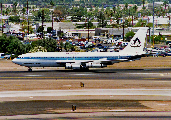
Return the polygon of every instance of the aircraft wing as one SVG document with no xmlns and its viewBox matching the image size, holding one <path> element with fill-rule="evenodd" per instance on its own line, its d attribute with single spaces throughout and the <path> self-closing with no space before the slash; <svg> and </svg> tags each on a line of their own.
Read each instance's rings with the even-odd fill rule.
<svg viewBox="0 0 171 120">
<path fill-rule="evenodd" d="M 114 60 L 103 60 L 102 59 L 101 64 L 108 64 L 109 65 L 110 64 L 122 62 L 129 61 L 128 59 L 118 59 Z"/>
<path fill-rule="evenodd" d="M 108 65 L 112 65 L 112 64 L 126 61 L 130 61 L 127 59 L 123 59 L 109 60 L 106 58 L 101 58 L 103 59 L 95 60 L 86 60 L 82 61 L 81 59 L 80 61 L 76 60 L 78 61 L 70 60 L 56 61 L 56 63 L 62 65 L 60 66 L 65 66 L 67 68 L 79 69 L 81 67 L 102 67 Z"/>
</svg>

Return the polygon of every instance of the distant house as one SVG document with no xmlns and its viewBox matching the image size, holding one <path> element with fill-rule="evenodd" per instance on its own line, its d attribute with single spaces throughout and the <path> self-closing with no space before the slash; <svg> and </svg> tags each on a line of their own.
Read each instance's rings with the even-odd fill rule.
<svg viewBox="0 0 171 120">
<path fill-rule="evenodd" d="M 74 29 L 68 29 L 70 30 L 65 30 L 64 32 L 66 35 L 66 37 L 73 37 L 77 36 L 79 38 L 88 38 L 88 29 L 76 29 L 78 30 Z M 95 35 L 95 30 L 93 29 L 89 29 L 89 37 L 91 37 Z"/>
<path fill-rule="evenodd" d="M 123 35 L 123 30 L 121 27 L 120 29 L 116 28 L 96 28 L 95 31 L 95 36 L 106 36 L 107 34 L 112 36 L 115 37 L 122 37 Z M 124 35 L 131 30 L 128 29 L 130 28 L 125 28 L 124 31 Z"/>
<path fill-rule="evenodd" d="M 136 5 L 137 7 L 137 4 L 128 4 L 128 10 L 131 6 L 132 7 Z M 125 6 L 125 4 L 119 4 L 119 5 L 121 8 L 122 10 Z"/>
<path fill-rule="evenodd" d="M 1 4 L 6 8 L 13 8 L 13 4 Z M 16 7 L 19 7 L 19 3 L 18 3 Z"/>
<path fill-rule="evenodd" d="M 154 18 L 154 24 L 156 27 L 164 25 L 168 25 L 169 23 L 169 17 L 162 17 L 164 16 L 160 17 L 156 16 Z M 149 20 L 149 23 L 153 23 L 153 16 L 148 16 Z"/>
<path fill-rule="evenodd" d="M 6 8 L 12 8 L 13 6 L 13 4 L 1 4 Z"/>
<path fill-rule="evenodd" d="M 28 5 L 29 8 L 33 9 L 34 8 L 35 10 L 36 6 L 37 5 Z"/>
</svg>

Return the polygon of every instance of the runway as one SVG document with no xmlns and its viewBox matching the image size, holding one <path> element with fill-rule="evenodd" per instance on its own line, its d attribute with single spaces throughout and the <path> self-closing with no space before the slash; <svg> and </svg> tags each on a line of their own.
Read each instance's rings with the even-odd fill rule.
<svg viewBox="0 0 171 120">
<path fill-rule="evenodd" d="M 5 98 L 12 97 L 26 97 L 33 96 L 37 97 L 42 96 L 46 97 L 49 96 L 57 97 L 62 96 L 76 96 L 78 100 L 80 97 L 79 96 L 111 96 L 109 95 L 118 96 L 126 96 L 130 99 L 131 98 L 127 96 L 141 96 L 140 99 L 143 96 L 146 96 L 145 99 L 151 99 L 166 100 L 170 99 L 171 87 L 171 69 L 92 69 L 94 70 L 86 71 L 60 70 L 37 70 L 32 72 L 22 71 L 0 71 L 0 95 L 1 99 L 7 97 Z M 80 83 L 84 83 L 84 87 L 80 87 Z M 115 98 L 116 99 L 119 97 Z"/>
<path fill-rule="evenodd" d="M 171 70 L 170 68 L 126 69 L 114 69 L 107 68 L 103 69 L 91 69 L 88 71 L 81 71 L 65 70 L 61 69 L 57 70 L 39 69 L 34 69 L 32 73 L 24 70 L 4 71 L 0 71 L 0 97 L 1 105 L 0 115 L 1 115 L 0 119 L 23 119 L 27 118 L 32 119 L 45 119 L 43 118 L 52 119 L 102 119 L 128 119 L 126 118 L 133 119 L 170 119 L 171 103 Z M 71 111 L 71 107 L 73 104 L 77 106 L 77 111 Z M 84 87 L 79 86 L 81 82 L 84 83 Z M 12 115 L 20 115 L 18 116 L 10 116 Z M 130 113 L 133 116 L 129 116 Z M 39 115 L 32 115 L 37 114 Z"/>
<path fill-rule="evenodd" d="M 45 120 L 46 117 L 46 120 L 67 120 L 65 119 L 70 120 L 76 119 L 87 120 L 106 120 L 129 120 L 127 119 L 132 120 L 170 120 L 171 116 L 170 112 L 93 112 L 91 113 L 78 113 L 76 116 L 76 113 L 72 113 L 58 114 L 51 114 L 49 117 L 49 114 L 33 115 L 27 115 L 27 120 L 34 120 L 32 119 L 39 120 Z M 14 119 L 14 116 L 1 116 L 0 120 L 1 119 L 5 119 L 20 120 L 26 119 L 25 115 L 18 115 L 17 117 L 16 115 Z"/>
<path fill-rule="evenodd" d="M 153 80 L 151 79 L 158 80 L 170 80 L 171 78 L 171 69 L 93 69 L 95 70 L 83 71 L 64 70 L 36 70 L 32 72 L 22 71 L 1 71 L 0 74 L 0 80 L 3 79 L 88 79 L 96 79 L 101 80 L 108 79 L 114 80 L 118 79 L 127 80 Z"/>
<path fill-rule="evenodd" d="M 118 95 L 119 96 L 159 96 L 163 97 L 166 96 L 170 97 L 171 95 L 171 89 L 83 89 L 81 90 L 41 90 L 23 91 L 4 91 L 0 92 L 0 96 L 1 98 L 6 97 L 29 97 L 38 97 L 42 96 L 46 97 L 51 96 L 55 97 L 60 96 L 105 96 L 110 95 L 111 97 L 114 96 Z"/>
</svg>

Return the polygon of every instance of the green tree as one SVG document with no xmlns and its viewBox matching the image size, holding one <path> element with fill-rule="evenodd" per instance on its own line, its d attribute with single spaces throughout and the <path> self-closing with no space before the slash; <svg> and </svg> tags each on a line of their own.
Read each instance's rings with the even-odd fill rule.
<svg viewBox="0 0 171 120">
<path fill-rule="evenodd" d="M 126 41 L 127 40 L 128 41 L 132 38 L 134 38 L 132 37 L 136 34 L 132 31 L 128 32 L 125 34 Z"/>
<path fill-rule="evenodd" d="M 124 8 L 127 12 L 128 8 L 128 3 L 125 3 L 125 8 Z"/>
<path fill-rule="evenodd" d="M 61 50 L 64 46 L 64 45 L 62 41 L 61 40 L 60 44 Z"/>
<path fill-rule="evenodd" d="M 24 20 L 24 16 L 26 12 L 26 8 L 24 6 L 22 10 L 23 18 Z"/>
<path fill-rule="evenodd" d="M 13 5 L 14 12 L 16 15 L 16 7 L 18 3 L 16 2 L 14 2 Z"/>
<path fill-rule="evenodd" d="M 136 24 L 135 27 L 145 27 L 147 25 L 147 21 L 145 20 L 140 19 Z"/>
<path fill-rule="evenodd" d="M 168 3 L 168 1 L 164 1 L 163 5 L 164 5 L 166 11 L 166 7 Z"/>
<path fill-rule="evenodd" d="M 29 51 L 30 53 L 39 52 L 47 52 L 47 51 L 44 47 L 40 46 L 37 46 L 35 47 Z"/>
<path fill-rule="evenodd" d="M 97 16 L 99 11 L 98 7 L 97 6 L 93 12 L 93 15 L 96 16 Z"/>
<path fill-rule="evenodd" d="M 52 33 L 52 27 L 48 27 L 47 29 L 47 33 Z"/>
<path fill-rule="evenodd" d="M 66 51 L 67 52 L 70 50 L 72 45 L 68 42 L 66 42 L 64 48 Z"/>
<path fill-rule="evenodd" d="M 43 26 L 39 26 L 39 28 L 37 30 L 38 33 L 41 33 L 42 31 L 42 29 L 45 29 L 41 27 Z"/>
<path fill-rule="evenodd" d="M 142 14 L 143 12 L 143 16 L 145 16 L 145 9 L 146 9 L 144 5 L 145 4 L 145 0 L 142 0 L 143 4 L 142 11 L 143 9 Z"/>
<path fill-rule="evenodd" d="M 92 22 L 90 21 L 87 22 L 89 23 L 85 23 L 84 25 L 84 27 L 85 25 L 88 30 L 88 25 L 90 29 L 94 27 Z"/>
<path fill-rule="evenodd" d="M 164 1 L 163 6 L 164 4 L 165 9 L 164 12 L 167 13 L 166 7 L 168 3 L 168 1 Z"/>
<path fill-rule="evenodd" d="M 103 12 L 101 11 L 100 11 L 98 16 L 97 16 L 99 24 L 98 26 L 103 28 L 104 27 L 106 26 L 105 16 Z"/>
<path fill-rule="evenodd" d="M 25 19 L 22 23 L 22 31 L 26 31 L 28 34 L 28 32 L 32 34 L 33 32 L 33 30 L 32 25 L 29 25 L 29 32 L 28 29 L 28 23 Z"/>
<path fill-rule="evenodd" d="M 7 7 L 5 13 L 7 15 L 9 15 L 10 11 L 9 7 L 8 9 Z"/>
<path fill-rule="evenodd" d="M 42 39 L 38 41 L 37 40 L 34 44 L 33 42 L 34 47 L 39 46 L 41 46 L 45 48 L 48 52 L 52 52 L 56 51 L 57 45 L 57 44 L 56 40 L 55 40 L 51 38 L 46 38 L 48 39 Z"/>
<path fill-rule="evenodd" d="M 50 3 L 50 4 L 53 8 L 54 5 L 54 2 L 51 0 Z"/>
<path fill-rule="evenodd" d="M 65 18 L 68 13 L 67 14 L 67 10 L 65 6 L 57 6 L 54 10 L 54 17 L 56 17 L 56 21 L 60 21 L 64 18 Z"/>
<path fill-rule="evenodd" d="M 143 9 L 145 9 L 144 4 L 145 4 L 145 0 L 142 0 L 143 5 Z"/>
<path fill-rule="evenodd" d="M 160 44 L 161 42 L 165 42 L 165 40 L 164 36 L 160 34 L 161 35 L 154 36 L 154 44 Z M 152 35 L 151 38 L 152 41 L 150 42 L 153 42 L 153 37 Z"/>
<path fill-rule="evenodd" d="M 14 22 L 19 23 L 20 21 L 20 17 L 18 16 L 10 16 L 9 19 L 10 22 Z"/>
<path fill-rule="evenodd" d="M 50 10 L 47 8 L 42 8 L 44 9 L 39 9 L 39 11 L 37 11 L 33 12 L 33 14 L 34 18 L 32 18 L 36 21 L 38 21 L 42 20 L 42 10 L 44 10 L 44 22 L 50 22 L 51 21 L 50 16 Z"/>
<path fill-rule="evenodd" d="M 32 47 L 29 45 L 25 45 L 19 40 L 17 40 L 19 39 L 13 36 L 5 37 L 7 36 L 0 36 L 0 52 L 12 54 L 19 55 L 27 52 Z"/>
<path fill-rule="evenodd" d="M 109 7 L 107 7 L 105 11 L 105 14 L 107 18 L 110 18 L 111 16 L 111 12 Z"/>
<path fill-rule="evenodd" d="M 113 9 L 114 15 L 116 11 L 116 7 L 114 5 Z"/>
<path fill-rule="evenodd" d="M 134 12 L 137 12 L 138 7 L 136 6 L 138 5 L 135 5 L 133 6 Z"/>
</svg>

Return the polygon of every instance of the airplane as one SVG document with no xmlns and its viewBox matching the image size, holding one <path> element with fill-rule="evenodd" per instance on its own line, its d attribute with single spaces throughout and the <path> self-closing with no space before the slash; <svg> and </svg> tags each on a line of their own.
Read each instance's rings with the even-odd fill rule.
<svg viewBox="0 0 171 120">
<path fill-rule="evenodd" d="M 16 58 L 13 59 L 12 62 L 22 66 L 24 66 L 28 67 L 28 71 L 32 71 L 32 67 L 65 67 L 65 69 L 71 69 L 76 70 L 74 69 L 79 69 L 100 68 L 107 67 L 107 65 L 111 65 L 115 63 L 132 61 L 137 60 L 138 60 L 145 55 L 144 46 L 147 30 L 149 28 L 144 27 L 140 27 L 139 29 L 134 36 L 130 41 L 126 47 L 118 52 L 44 52 L 28 53 L 20 55 Z"/>
</svg>

